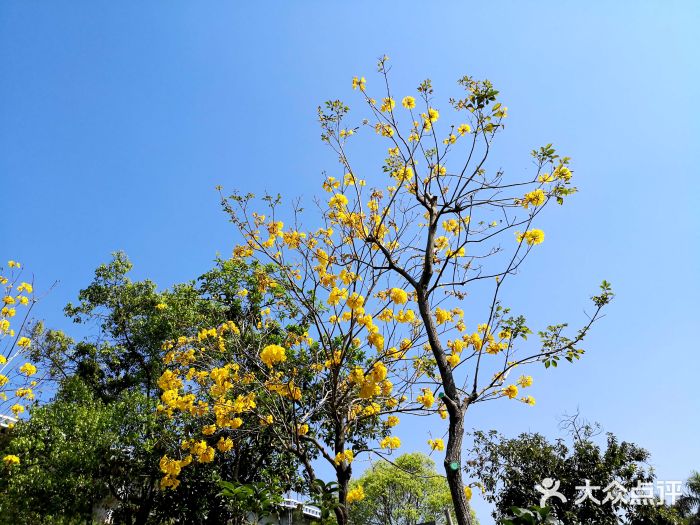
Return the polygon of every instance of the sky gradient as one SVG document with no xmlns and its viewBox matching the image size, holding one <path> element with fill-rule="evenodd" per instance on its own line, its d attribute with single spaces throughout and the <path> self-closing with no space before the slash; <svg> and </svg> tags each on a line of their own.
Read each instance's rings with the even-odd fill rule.
<svg viewBox="0 0 700 525">
<path fill-rule="evenodd" d="M 315 107 L 330 98 L 360 103 L 349 82 L 353 75 L 365 75 L 371 90 L 378 55 L 390 55 L 394 91 L 410 94 L 424 77 L 432 78 L 438 102 L 458 93 L 455 80 L 465 74 L 492 80 L 509 112 L 507 127 L 497 138 L 492 165 L 517 173 L 531 168 L 530 149 L 551 142 L 572 160 L 580 193 L 539 221 L 547 236 L 508 291 L 506 298 L 537 326 L 568 319 L 575 326 L 602 278 L 612 282 L 617 297 L 584 346 L 589 350 L 580 363 L 553 371 L 532 368 L 537 407 L 502 401 L 476 406 L 468 415 L 467 428 L 497 429 L 509 436 L 528 430 L 559 437 L 558 417 L 577 410 L 619 437 L 649 448 L 659 479 L 685 479 L 692 469 L 700 469 L 698 373 L 700 349 L 692 338 L 698 323 L 700 228 L 700 111 L 697 100 L 700 77 L 700 2 L 598 1 L 390 2 L 111 2 L 94 0 L 65 2 L 7 1 L 0 8 L 0 189 L 5 212 L 0 225 L 0 258 L 20 260 L 35 276 L 39 291 L 61 281 L 35 311 L 52 326 L 80 335 L 61 315 L 61 307 L 90 282 L 94 268 L 117 250 L 125 250 L 135 264 L 134 278 L 151 278 L 163 288 L 206 272 L 217 252 L 227 256 L 238 239 L 219 206 L 215 185 L 257 193 L 272 191 L 309 202 L 319 191 L 324 169 L 337 176 L 336 158 L 320 141 Z M 422 424 L 405 419 L 398 431 L 406 450 L 427 450 Z M 491 522 L 487 504 L 474 502 L 483 525 Z M 381 158 L 366 161 L 379 171 Z"/>
</svg>

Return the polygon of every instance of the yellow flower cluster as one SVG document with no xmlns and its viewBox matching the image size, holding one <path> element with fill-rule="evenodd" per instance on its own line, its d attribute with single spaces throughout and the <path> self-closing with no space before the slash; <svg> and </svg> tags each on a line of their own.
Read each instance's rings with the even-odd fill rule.
<svg viewBox="0 0 700 525">
<path fill-rule="evenodd" d="M 6 455 L 3 457 L 3 461 L 6 466 L 11 466 L 20 464 L 20 459 L 18 456 L 10 454 L 11 455 Z"/>
<path fill-rule="evenodd" d="M 365 494 L 362 486 L 358 484 L 358 486 L 350 490 L 347 495 L 346 498 L 347 503 L 350 504 L 363 500 L 365 498 Z"/>
<path fill-rule="evenodd" d="M 352 463 L 354 459 L 354 455 L 353 451 L 348 449 L 343 452 L 339 452 L 335 457 L 334 461 L 336 465 L 341 465 L 344 461 L 348 464 Z"/>
<path fill-rule="evenodd" d="M 423 394 L 416 397 L 416 401 L 421 404 L 426 408 L 431 408 L 435 401 L 434 394 L 430 388 L 423 388 L 422 390 Z"/>
<path fill-rule="evenodd" d="M 260 356 L 261 360 L 269 367 L 272 367 L 276 364 L 286 361 L 287 357 L 285 348 L 278 345 L 272 344 L 273 345 L 268 345 L 261 351 Z"/>
<path fill-rule="evenodd" d="M 544 191 L 541 189 L 537 189 L 533 191 L 525 194 L 522 200 L 518 202 L 526 209 L 531 205 L 535 207 L 541 206 L 545 202 L 546 198 Z"/>
<path fill-rule="evenodd" d="M 432 439 L 428 440 L 428 445 L 430 446 L 431 450 L 443 451 L 444 449 L 444 444 L 443 440 L 438 438 L 439 439 Z"/>
<path fill-rule="evenodd" d="M 380 441 L 380 447 L 383 449 L 387 449 L 391 450 L 400 448 L 401 442 L 399 438 L 394 436 L 387 436 Z"/>
<path fill-rule="evenodd" d="M 540 244 L 544 241 L 544 232 L 539 229 L 533 229 L 527 231 L 523 233 L 519 232 L 516 232 L 516 236 L 517 242 L 522 243 L 524 239 L 529 246 Z"/>
</svg>

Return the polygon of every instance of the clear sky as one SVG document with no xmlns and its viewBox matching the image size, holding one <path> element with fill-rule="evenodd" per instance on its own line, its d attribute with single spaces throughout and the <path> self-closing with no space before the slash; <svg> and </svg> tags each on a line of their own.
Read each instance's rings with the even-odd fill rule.
<svg viewBox="0 0 700 525">
<path fill-rule="evenodd" d="M 35 275 L 39 290 L 61 281 L 37 311 L 50 324 L 76 333 L 60 315 L 60 308 L 90 281 L 93 269 L 117 249 L 125 250 L 135 263 L 135 278 L 151 277 L 163 288 L 207 271 L 216 253 L 228 254 L 238 239 L 219 207 L 215 186 L 261 193 L 264 189 L 309 200 L 318 191 L 322 170 L 338 171 L 335 158 L 320 142 L 315 107 L 331 97 L 354 101 L 349 79 L 360 73 L 373 83 L 376 57 L 390 55 L 395 89 L 408 92 L 427 76 L 433 80 L 439 100 L 457 94 L 456 79 L 464 74 L 492 79 L 509 111 L 509 121 L 494 153 L 495 163 L 516 172 L 531 168 L 529 150 L 551 141 L 572 158 L 580 193 L 539 223 L 547 234 L 507 297 L 539 327 L 550 321 L 580 322 L 589 297 L 603 277 L 612 282 L 618 296 L 585 345 L 589 351 L 581 362 L 552 372 L 534 368 L 536 407 L 502 401 L 476 407 L 469 415 L 468 427 L 495 428 L 510 436 L 532 429 L 556 438 L 558 417 L 576 410 L 620 437 L 648 448 L 660 479 L 683 479 L 700 465 L 698 376 L 700 350 L 694 337 L 698 328 L 700 193 L 700 110 L 696 100 L 700 83 L 700 3 L 693 1 L 596 1 L 272 2 L 98 1 L 45 2 L 5 0 L 0 7 L 0 186 L 4 217 L 0 224 L 0 258 L 21 260 Z M 422 420 L 400 426 L 405 449 L 426 449 Z M 486 505 L 475 502 L 483 524 L 491 522 Z"/>
</svg>

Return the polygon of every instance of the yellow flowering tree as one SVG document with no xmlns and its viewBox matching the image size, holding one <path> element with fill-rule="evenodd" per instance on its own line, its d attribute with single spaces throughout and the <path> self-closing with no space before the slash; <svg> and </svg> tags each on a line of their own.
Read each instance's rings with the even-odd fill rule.
<svg viewBox="0 0 700 525">
<path fill-rule="evenodd" d="M 360 486 L 348 492 L 352 461 L 360 452 L 383 454 L 400 447 L 400 438 L 392 433 L 400 412 L 438 414 L 449 422 L 443 437 L 430 436 L 430 448 L 445 452 L 444 466 L 459 525 L 470 523 L 467 501 L 472 489 L 462 479 L 462 444 L 466 411 L 474 403 L 503 398 L 534 404 L 534 398 L 520 394 L 533 383 L 530 375 L 506 382 L 514 368 L 536 363 L 555 367 L 562 357 L 572 362 L 583 354 L 580 343 L 613 295 L 604 281 L 601 294 L 593 297 L 594 310 L 579 331 L 569 334 L 565 324 L 552 325 L 541 331 L 536 345 L 525 341 L 531 332 L 523 316 L 514 314 L 501 302 L 502 289 L 546 235 L 535 225 L 542 211 L 552 203 L 562 204 L 574 191 L 569 157 L 560 157 L 550 144 L 532 152 L 536 168 L 522 180 L 507 178 L 503 172 L 490 170 L 486 163 L 495 136 L 503 129 L 508 109 L 496 101 L 498 93 L 490 82 L 464 77 L 457 82 L 464 90 L 463 97 L 448 100 L 454 124 L 441 124 L 447 111 L 437 109 L 429 79 L 397 103 L 390 89 L 385 57 L 378 62 L 383 91 L 379 100 L 370 97 L 364 77 L 354 77 L 353 84 L 369 113 L 355 124 L 347 124 L 349 109 L 342 101 L 331 101 L 318 111 L 323 140 L 340 159 L 341 175 L 326 177 L 322 184 L 329 197 L 317 200 L 319 212 L 311 226 L 304 226 L 302 206 L 283 207 L 281 197 L 264 196 L 264 210 L 253 209 L 254 196 L 235 193 L 221 201 L 244 241 L 233 250 L 234 259 L 255 258 L 271 270 L 259 281 L 257 293 L 285 290 L 285 301 L 271 302 L 263 317 L 245 327 L 218 326 L 175 349 L 174 362 L 209 339 L 224 348 L 234 347 L 237 360 L 218 364 L 194 357 L 186 383 L 180 383 L 184 368 L 175 369 L 174 391 L 199 380 L 198 391 L 214 397 L 215 428 L 246 432 L 239 414 L 255 414 L 261 425 L 273 428 L 280 442 L 295 452 L 313 478 L 310 460 L 319 455 L 335 467 L 339 486 L 338 523 L 347 523 L 347 505 L 364 497 Z M 366 177 L 350 160 L 349 143 L 368 128 L 386 147 L 382 177 Z M 249 347 L 247 334 L 263 332 L 273 346 Z M 167 404 L 178 403 L 180 393 Z"/>
<path fill-rule="evenodd" d="M 40 382 L 36 367 L 30 360 L 32 342 L 29 330 L 30 313 L 36 301 L 34 294 L 33 283 L 23 281 L 23 271 L 21 263 L 12 260 L 7 263 L 7 268 L 0 268 L 0 285 L 3 289 L 2 305 L 0 311 L 0 415 L 9 417 L 1 423 L 12 425 L 12 421 L 25 412 L 28 405 L 35 399 L 36 389 Z M 9 465 L 18 463 L 19 458 L 11 458 L 4 462 Z"/>
<path fill-rule="evenodd" d="M 390 413 L 417 410 L 416 405 L 409 405 L 407 392 L 394 392 L 392 380 L 409 385 L 419 374 L 405 356 L 409 348 L 410 338 L 397 348 L 369 352 L 357 335 L 346 345 L 344 335 L 315 339 L 309 333 L 317 333 L 319 321 L 309 318 L 310 312 L 330 312 L 330 305 L 310 299 L 311 308 L 301 308 L 298 295 L 284 284 L 286 278 L 276 265 L 257 265 L 248 284 L 237 291 L 239 315 L 236 322 L 230 321 L 167 341 L 164 345 L 166 370 L 157 382 L 162 390 L 159 412 L 172 422 L 191 429 L 190 436 L 180 444 L 179 450 L 163 457 L 160 467 L 164 475 L 161 484 L 163 488 L 177 488 L 181 471 L 198 463 L 209 463 L 219 454 L 226 454 L 245 443 L 266 438 L 278 449 L 294 456 L 302 467 L 311 493 L 317 485 L 314 461 L 320 457 L 336 471 L 341 504 L 334 509 L 341 523 L 347 523 L 347 505 L 357 498 L 358 492 L 348 491 L 355 455 L 369 452 L 388 453 L 400 446 L 400 438 L 390 435 L 390 429 L 398 423 L 398 416 L 382 417 Z M 353 304 L 352 316 L 368 316 L 364 323 L 371 324 L 371 316 L 362 311 L 363 298 L 357 291 L 337 300 Z M 402 305 L 409 299 L 397 290 L 393 299 Z M 352 318 L 340 326 L 352 326 L 359 331 Z"/>
</svg>

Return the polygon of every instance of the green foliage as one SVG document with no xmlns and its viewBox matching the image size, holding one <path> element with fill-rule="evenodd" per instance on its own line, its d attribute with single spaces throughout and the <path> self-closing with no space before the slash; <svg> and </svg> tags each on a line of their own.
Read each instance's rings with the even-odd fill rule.
<svg viewBox="0 0 700 525">
<path fill-rule="evenodd" d="M 311 502 L 321 510 L 321 515 L 320 519 L 312 521 L 311 525 L 334 525 L 337 523 L 336 518 L 336 509 L 341 505 L 338 501 L 339 484 L 336 482 L 330 482 L 326 483 L 319 479 L 312 481 L 311 498 Z"/>
<path fill-rule="evenodd" d="M 532 525 L 543 524 L 558 525 L 562 523 L 552 516 L 550 507 L 546 507 L 533 506 L 527 509 L 514 506 L 510 508 L 510 515 L 500 520 L 498 525 Z"/>
<path fill-rule="evenodd" d="M 534 487 L 547 477 L 561 482 L 559 490 L 567 499 L 566 503 L 551 497 L 547 502 L 552 516 L 568 524 L 585 524 L 616 525 L 622 522 L 640 524 L 679 524 L 677 513 L 665 506 L 636 505 L 621 503 L 613 507 L 610 503 L 598 504 L 588 499 L 580 503 L 574 502 L 581 493 L 574 488 L 583 485 L 587 478 L 592 486 L 606 487 L 614 481 L 630 490 L 640 483 L 653 483 L 654 473 L 648 466 L 650 453 L 633 443 L 621 442 L 612 434 L 607 434 L 606 447 L 602 448 L 595 440 L 595 428 L 587 424 L 581 425 L 572 419 L 573 442 L 569 445 L 562 439 L 551 442 L 538 433 L 524 433 L 511 440 L 494 432 L 474 432 L 473 458 L 466 466 L 467 472 L 483 484 L 487 500 L 495 504 L 494 518 L 501 521 L 513 515 L 512 507 L 527 508 L 533 511 L 531 506 L 539 503 L 541 495 Z M 600 499 L 604 498 L 602 490 L 596 495 Z"/>
<path fill-rule="evenodd" d="M 397 457 L 394 463 L 378 462 L 351 486 L 363 486 L 365 499 L 350 505 L 350 522 L 354 525 L 382 525 L 389 523 L 396 525 L 410 525 L 433 520 L 437 523 L 444 523 L 444 509 L 453 506 L 446 479 L 436 471 L 434 462 L 422 453 L 409 453 Z M 477 522 L 472 512 L 473 524 Z"/>
<path fill-rule="evenodd" d="M 222 488 L 221 495 L 227 499 L 236 516 L 242 518 L 250 512 L 254 517 L 255 523 L 262 518 L 270 515 L 277 509 L 282 497 L 275 491 L 270 489 L 268 485 L 262 482 L 243 484 L 224 481 L 220 481 L 218 485 Z"/>
<path fill-rule="evenodd" d="M 700 472 L 693 472 L 686 483 L 686 489 L 684 494 L 678 501 L 676 506 L 678 511 L 686 520 L 686 525 L 700 525 Z"/>
<path fill-rule="evenodd" d="M 97 336 L 76 342 L 64 333 L 35 326 L 33 356 L 56 380 L 57 395 L 51 403 L 32 411 L 31 418 L 18 424 L 0 448 L 4 453 L 17 453 L 22 462 L 0 481 L 0 504 L 4 513 L 0 518 L 17 523 L 59 523 L 86 522 L 97 503 L 110 508 L 116 523 L 183 523 L 224 522 L 237 514 L 219 494 L 218 482 L 223 479 L 244 483 L 265 482 L 269 487 L 293 486 L 297 477 L 295 459 L 276 452 L 264 438 L 252 443 L 242 439 L 231 453 L 221 454 L 211 464 L 199 464 L 183 473 L 178 491 L 160 491 L 159 461 L 165 452 L 178 447 L 186 429 L 166 423 L 156 416 L 158 379 L 163 369 L 161 342 L 229 320 L 237 319 L 262 308 L 252 285 L 258 265 L 218 260 L 216 266 L 197 281 L 183 283 L 159 293 L 151 280 L 133 281 L 129 278 L 131 264 L 124 254 L 118 252 L 110 263 L 99 266 L 91 284 L 79 293 L 79 303 L 65 307 L 66 314 L 77 323 L 97 325 Z M 235 292 L 249 283 L 253 298 L 245 307 L 254 311 L 246 312 Z"/>
<path fill-rule="evenodd" d="M 91 517 L 93 506 L 109 495 L 109 489 L 99 473 L 104 469 L 109 469 L 110 458 L 123 458 L 123 452 L 112 447 L 117 438 L 115 421 L 119 416 L 120 405 L 116 403 L 112 409 L 106 410 L 102 402 L 94 398 L 84 384 L 75 380 L 67 383 L 57 399 L 50 405 L 32 410 L 31 418 L 16 426 L 4 451 L 22 457 L 22 464 L 0 478 L 0 490 L 2 494 L 0 517 L 1 523 L 34 522 L 55 522 L 61 517 L 69 516 L 82 521 Z"/>
</svg>

